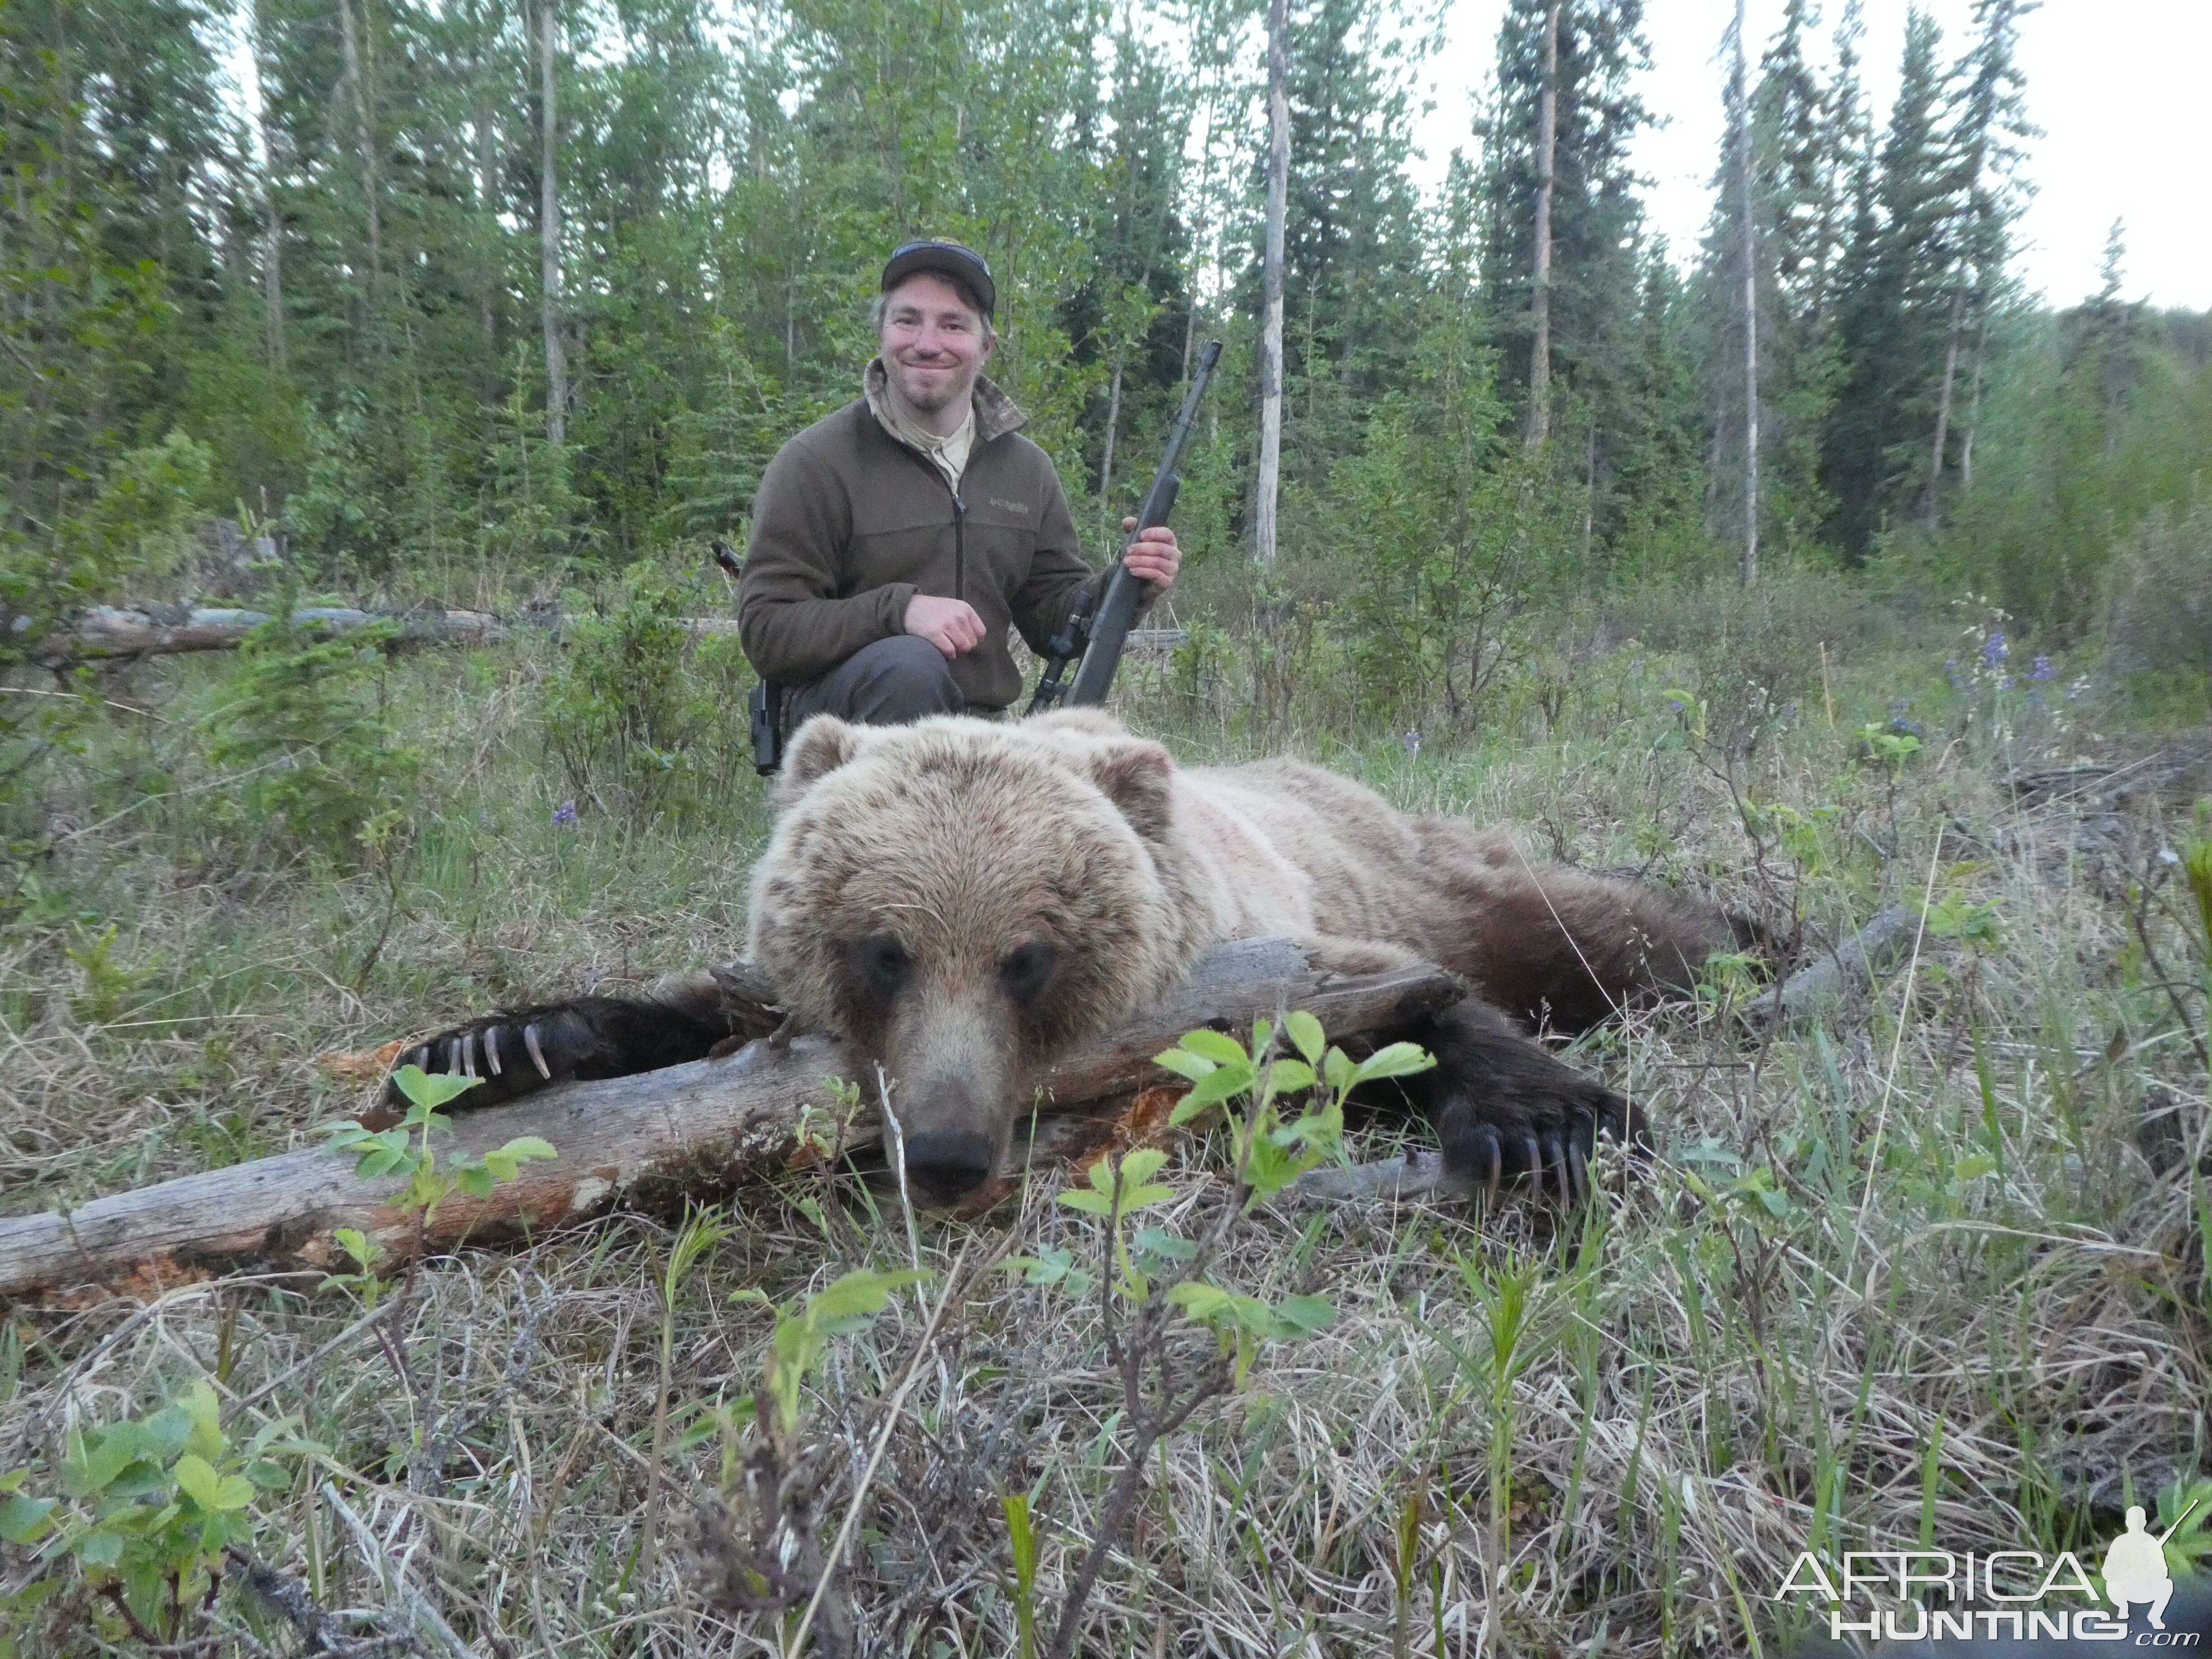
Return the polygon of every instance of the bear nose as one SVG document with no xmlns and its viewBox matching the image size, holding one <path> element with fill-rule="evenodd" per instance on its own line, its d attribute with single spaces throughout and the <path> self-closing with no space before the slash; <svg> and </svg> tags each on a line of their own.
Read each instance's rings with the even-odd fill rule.
<svg viewBox="0 0 2212 1659">
<path fill-rule="evenodd" d="M 995 1147 L 988 1137 L 970 1131 L 939 1131 L 918 1133 L 906 1139 L 904 1153 L 908 1179 L 927 1201 L 948 1204 L 962 1198 L 988 1180 L 995 1164 Z"/>
</svg>

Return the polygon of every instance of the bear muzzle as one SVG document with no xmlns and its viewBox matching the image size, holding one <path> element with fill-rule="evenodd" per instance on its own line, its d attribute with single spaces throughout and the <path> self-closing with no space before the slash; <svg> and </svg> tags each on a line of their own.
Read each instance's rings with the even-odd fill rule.
<svg viewBox="0 0 2212 1659">
<path fill-rule="evenodd" d="M 994 1139 L 969 1130 L 944 1130 L 914 1134 L 904 1142 L 905 1170 L 910 1188 L 922 1201 L 934 1205 L 950 1205 L 969 1195 L 990 1178 L 995 1170 L 997 1148 Z"/>
</svg>

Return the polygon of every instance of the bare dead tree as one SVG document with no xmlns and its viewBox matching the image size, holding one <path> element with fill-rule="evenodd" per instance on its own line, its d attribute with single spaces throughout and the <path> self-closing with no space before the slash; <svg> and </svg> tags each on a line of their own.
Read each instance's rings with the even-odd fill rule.
<svg viewBox="0 0 2212 1659">
<path fill-rule="evenodd" d="M 1745 46 L 1746 0 L 1737 0 L 1733 30 L 1734 46 L 1729 83 L 1729 99 L 1735 129 L 1735 149 L 1740 191 L 1745 394 L 1744 501 L 1745 520 L 1741 579 L 1746 586 L 1754 584 L 1758 577 L 1760 504 L 1759 469 L 1760 438 L 1758 356 L 1758 307 L 1756 274 L 1758 237 L 1755 204 L 1752 112 L 1749 105 Z"/>
<path fill-rule="evenodd" d="M 539 0 L 539 58 L 542 105 L 540 206 L 542 316 L 546 377 L 546 434 L 549 441 L 558 445 L 565 440 L 565 408 L 568 394 L 565 358 L 560 318 L 562 279 L 557 164 L 556 68 L 559 31 L 556 0 Z"/>
<path fill-rule="evenodd" d="M 1535 209 L 1532 312 L 1533 331 L 1528 446 L 1532 452 L 1540 448 L 1548 438 L 1553 234 L 1552 217 L 1556 175 L 1558 43 L 1564 0 L 1554 0 L 1546 15 L 1543 79 L 1540 94 L 1537 148 L 1538 185 Z"/>
<path fill-rule="evenodd" d="M 341 0 L 338 7 L 344 81 L 355 111 L 357 138 L 361 149 L 371 287 L 378 281 L 381 269 L 381 246 L 380 193 L 371 96 L 363 67 L 362 28 L 356 26 L 353 0 Z"/>
<path fill-rule="evenodd" d="M 1277 556 L 1277 525 L 1283 404 L 1284 264 L 1290 136 L 1287 100 L 1288 0 L 1269 0 L 1267 53 L 1269 139 L 1263 275 L 1264 306 L 1261 356 L 1262 428 L 1256 503 L 1256 554 L 1262 567 L 1272 567 Z"/>
</svg>

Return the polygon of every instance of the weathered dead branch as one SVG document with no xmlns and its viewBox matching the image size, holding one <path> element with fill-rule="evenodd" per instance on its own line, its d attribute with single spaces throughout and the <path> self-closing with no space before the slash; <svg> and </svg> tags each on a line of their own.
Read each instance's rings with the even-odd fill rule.
<svg viewBox="0 0 2212 1659">
<path fill-rule="evenodd" d="M 524 1133 L 550 1140 L 560 1156 L 526 1166 L 483 1201 L 456 1194 L 439 1206 L 424 1228 L 392 1203 L 398 1182 L 356 1179 L 349 1158 L 315 1147 L 106 1196 L 71 1210 L 0 1221 L 0 1297 L 62 1294 L 95 1285 L 155 1285 L 259 1265 L 318 1268 L 331 1261 L 333 1228 L 358 1228 L 386 1258 L 540 1231 L 621 1203 L 658 1204 L 788 1166 L 805 1115 L 817 1133 L 833 1133 L 827 1078 L 850 1073 L 841 1046 L 827 1039 L 802 1037 L 782 1048 L 758 1041 L 732 1055 L 608 1082 L 559 1084 L 525 1100 L 456 1115 L 447 1148 L 480 1153 Z M 1311 1010 L 1334 1036 L 1375 1031 L 1431 1012 L 1462 993 L 1458 981 L 1439 969 L 1348 977 L 1316 971 L 1292 943 L 1274 939 L 1240 941 L 1210 951 L 1174 996 L 1072 1056 L 1046 1079 L 1036 1149 L 1048 1158 L 1077 1158 L 1150 1129 L 1158 1103 L 1132 1108 L 1131 1097 L 1165 1079 L 1151 1058 L 1197 1024 L 1238 1026 L 1293 1006 Z M 862 1115 L 842 1135 L 849 1146 L 874 1141 L 873 1117 Z"/>
</svg>

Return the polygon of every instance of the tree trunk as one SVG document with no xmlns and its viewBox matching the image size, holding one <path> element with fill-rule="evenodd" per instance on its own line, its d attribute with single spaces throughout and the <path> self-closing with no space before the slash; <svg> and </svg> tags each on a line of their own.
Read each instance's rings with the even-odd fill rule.
<svg viewBox="0 0 2212 1659">
<path fill-rule="evenodd" d="M 1925 521 L 1932 527 L 1938 514 L 1940 486 L 1945 459 L 1963 319 L 1965 291 L 1954 290 L 1951 308 L 1943 373 L 1942 378 L 1923 509 Z"/>
<path fill-rule="evenodd" d="M 1971 391 L 1967 421 L 1962 441 L 1960 475 L 1962 494 L 1972 495 L 1973 455 L 1982 407 L 1984 384 L 1984 369 L 1988 333 L 1988 309 L 1985 303 L 1978 307 L 1980 313 L 1970 376 Z"/>
<path fill-rule="evenodd" d="M 262 258 L 262 277 L 267 355 L 271 371 L 281 374 L 287 365 L 282 272 L 283 222 L 276 195 L 276 131 L 270 120 L 266 89 L 258 72 L 264 57 L 260 49 L 269 34 L 264 8 L 257 4 L 253 15 L 256 81 L 255 118 L 262 143 L 262 196 L 265 223 Z"/>
<path fill-rule="evenodd" d="M 1271 0 L 1268 15 L 1267 56 L 1267 104 L 1269 127 L 1263 272 L 1264 303 L 1261 369 L 1262 428 L 1256 491 L 1256 553 L 1261 566 L 1271 568 L 1276 560 L 1283 397 L 1284 270 L 1290 135 L 1287 101 L 1288 0 Z"/>
<path fill-rule="evenodd" d="M 557 446 L 565 442 L 565 410 L 568 391 L 564 347 L 561 330 L 562 261 L 557 167 L 556 68 L 558 38 L 557 0 L 538 0 L 541 92 L 541 174 L 540 220 L 542 315 L 546 380 L 546 434 L 548 441 Z"/>
<path fill-rule="evenodd" d="M 1758 354 L 1757 246 L 1752 114 L 1749 103 L 1745 45 L 1746 0 L 1737 0 L 1735 23 L 1735 47 L 1730 91 L 1738 129 L 1737 159 L 1741 194 L 1745 397 L 1744 499 L 1745 520 L 1741 579 L 1746 587 L 1753 585 L 1758 578 L 1760 505 L 1759 467 L 1760 435 Z"/>
<path fill-rule="evenodd" d="M 338 0 L 343 70 L 356 113 L 358 144 L 361 149 L 368 246 L 369 288 L 373 295 L 381 271 L 380 208 L 374 118 L 370 94 L 362 65 L 363 55 L 354 12 L 354 0 Z"/>
<path fill-rule="evenodd" d="M 1551 291 L 1552 286 L 1552 217 L 1556 173 L 1558 42 L 1564 0 L 1554 0 L 1546 15 L 1543 79 L 1540 96 L 1537 144 L 1538 187 L 1534 214 L 1534 244 L 1532 290 L 1532 343 L 1528 446 L 1532 452 L 1541 448 L 1548 438 L 1550 411 Z"/>
<path fill-rule="evenodd" d="M 1117 356 L 1111 379 L 1109 407 L 1098 494 L 1102 507 L 1111 516 L 1109 499 L 1120 411 L 1124 366 Z"/>
<path fill-rule="evenodd" d="M 499 336 L 499 297 L 502 284 L 504 231 L 499 222 L 499 205 L 497 133 L 486 71 L 479 65 L 478 107 L 474 119 L 478 216 L 486 241 L 478 301 L 484 360 L 489 368 L 492 384 L 487 385 L 483 400 L 488 404 L 496 401 L 495 386 L 501 354 Z"/>
<path fill-rule="evenodd" d="M 315 1269 L 336 1265 L 331 1232 L 341 1225 L 360 1229 L 387 1264 L 416 1251 L 536 1232 L 623 1204 L 661 1208 L 747 1175 L 785 1170 L 799 1152 L 802 1114 L 822 1133 L 824 1078 L 853 1071 L 836 1042 L 804 1036 L 781 1048 L 763 1039 L 732 1055 L 606 1082 L 558 1084 L 519 1102 L 454 1114 L 441 1151 L 480 1153 L 526 1133 L 550 1141 L 559 1156 L 522 1166 L 520 1176 L 479 1201 L 458 1193 L 438 1206 L 423 1227 L 393 1202 L 401 1182 L 356 1178 L 351 1158 L 317 1147 L 99 1198 L 72 1210 L 0 1220 L 0 1297 L 124 1284 L 138 1291 L 258 1264 Z M 1164 1131 L 1169 1091 L 1129 1097 L 1170 1081 L 1151 1058 L 1197 1024 L 1243 1029 L 1288 1006 L 1310 1010 L 1336 1040 L 1398 1026 L 1435 1012 L 1464 994 L 1456 978 L 1431 967 L 1352 977 L 1316 971 L 1289 940 L 1239 940 L 1211 951 L 1167 1001 L 1073 1054 L 1047 1078 L 1036 1147 L 1041 1157 L 1079 1158 Z M 872 1079 L 861 1079 L 866 1111 L 844 1144 L 862 1146 L 876 1141 Z M 1015 1182 L 999 1182 L 976 1202 L 988 1206 Z"/>
</svg>

